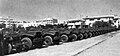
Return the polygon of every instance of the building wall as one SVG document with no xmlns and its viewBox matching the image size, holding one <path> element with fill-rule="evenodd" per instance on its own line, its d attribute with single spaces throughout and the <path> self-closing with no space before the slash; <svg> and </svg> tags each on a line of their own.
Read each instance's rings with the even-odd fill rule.
<svg viewBox="0 0 120 56">
<path fill-rule="evenodd" d="M 53 24 L 58 23 L 58 20 L 53 18 L 46 18 L 42 21 L 44 25 L 45 24 Z"/>
<path fill-rule="evenodd" d="M 45 19 L 38 21 L 33 21 L 29 23 L 24 23 L 23 26 L 26 27 L 32 26 L 36 26 L 36 27 L 40 25 L 53 24 L 58 23 L 58 20 L 57 19 L 49 18 L 45 18 Z"/>
<path fill-rule="evenodd" d="M 78 24 L 80 29 L 82 22 L 83 24 L 83 21 L 78 19 L 72 19 L 68 21 L 67 20 L 67 24 L 69 27 L 67 28 L 76 28 L 76 24 L 77 26 Z"/>
<path fill-rule="evenodd" d="M 109 20 L 113 20 L 114 18 L 114 16 L 96 16 L 94 17 L 95 16 L 88 18 L 90 17 L 82 18 L 85 19 L 85 24 L 90 26 L 91 28 L 94 22 L 95 23 L 97 21 L 109 22 Z"/>
</svg>

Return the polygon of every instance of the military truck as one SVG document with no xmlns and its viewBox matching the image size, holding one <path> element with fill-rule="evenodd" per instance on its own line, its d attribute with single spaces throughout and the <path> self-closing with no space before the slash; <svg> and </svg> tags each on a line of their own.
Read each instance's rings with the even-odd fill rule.
<svg viewBox="0 0 120 56">
<path fill-rule="evenodd" d="M 6 48 L 6 52 L 9 53 L 13 52 L 11 51 L 13 50 L 17 51 L 28 50 L 32 48 L 48 46 L 55 44 L 60 44 L 70 41 L 75 41 L 77 40 L 90 38 L 94 36 L 95 36 L 107 33 L 109 32 L 119 30 L 116 28 L 111 26 L 112 23 L 100 21 L 97 22 L 97 21 L 93 23 L 92 23 L 92 27 L 90 27 L 91 25 L 84 25 L 86 24 L 80 25 L 75 25 L 75 28 L 69 28 L 69 25 L 65 24 L 51 25 L 47 24 L 49 25 L 40 25 L 37 27 L 33 27 L 33 26 L 25 28 L 27 29 L 21 30 L 13 31 L 9 29 L 10 30 L 3 30 L 4 34 L 4 38 L 6 45 L 5 43 Z"/>
<path fill-rule="evenodd" d="M 4 39 L 6 44 L 5 43 L 6 51 L 4 52 L 8 53 L 12 53 L 14 51 L 18 51 L 16 52 L 24 50 L 28 50 L 32 48 L 37 47 L 49 46 L 53 44 L 61 44 L 68 41 L 68 37 L 67 36 L 69 31 L 65 31 L 67 30 L 62 27 L 58 28 L 57 29 L 55 25 L 53 26 L 54 25 L 49 25 L 43 26 L 43 25 L 40 27 L 29 27 L 25 29 L 27 30 L 23 29 L 25 30 L 19 30 L 15 31 L 8 28 L 9 29 L 4 29 L 3 31 L 4 35 Z"/>
</svg>

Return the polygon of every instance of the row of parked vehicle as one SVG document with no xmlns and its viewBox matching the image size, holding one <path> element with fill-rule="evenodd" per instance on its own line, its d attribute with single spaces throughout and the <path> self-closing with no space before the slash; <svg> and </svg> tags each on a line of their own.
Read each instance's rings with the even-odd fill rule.
<svg viewBox="0 0 120 56">
<path fill-rule="evenodd" d="M 23 51 L 30 50 L 31 48 L 46 47 L 56 44 L 60 44 L 71 41 L 71 42 L 73 41 L 85 39 L 93 37 L 99 35 L 104 34 L 109 32 L 118 30 L 119 29 L 111 26 L 97 27 L 88 27 L 87 25 L 83 25 L 82 28 L 76 27 L 78 28 L 70 28 L 72 29 L 66 28 L 69 26 L 67 25 L 62 24 L 60 25 L 47 25 L 45 26 L 41 25 L 38 27 L 28 27 L 25 29 L 19 29 L 15 31 L 16 30 L 6 29 L 1 30 L 3 31 L 4 41 L 4 52 L 5 54 L 9 54 L 14 52 Z"/>
</svg>

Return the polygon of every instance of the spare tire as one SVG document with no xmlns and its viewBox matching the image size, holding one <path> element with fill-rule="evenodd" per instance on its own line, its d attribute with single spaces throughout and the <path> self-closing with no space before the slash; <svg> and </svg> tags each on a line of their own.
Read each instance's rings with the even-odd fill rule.
<svg viewBox="0 0 120 56">
<path fill-rule="evenodd" d="M 32 42 L 30 38 L 26 37 L 25 37 L 21 40 L 22 42 L 23 46 L 23 50 L 24 48 L 26 50 L 27 48 L 27 50 L 31 48 L 32 46 Z"/>
<path fill-rule="evenodd" d="M 53 44 L 53 40 L 51 36 L 45 36 L 44 38 L 44 42 L 45 46 L 49 46 Z"/>
<path fill-rule="evenodd" d="M 62 37 L 61 38 L 60 41 L 64 43 L 68 41 L 68 36 L 64 34 L 60 36 Z"/>
</svg>

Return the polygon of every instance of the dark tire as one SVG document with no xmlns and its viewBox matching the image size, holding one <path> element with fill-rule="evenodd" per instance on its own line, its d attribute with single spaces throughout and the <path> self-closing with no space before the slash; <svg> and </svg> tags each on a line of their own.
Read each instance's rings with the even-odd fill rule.
<svg viewBox="0 0 120 56">
<path fill-rule="evenodd" d="M 102 34 L 100 30 L 100 36 Z"/>
<path fill-rule="evenodd" d="M 95 32 L 92 32 L 94 38 L 95 35 Z"/>
<path fill-rule="evenodd" d="M 10 43 L 4 43 L 3 48 L 5 49 L 2 49 L 4 55 L 7 55 L 12 53 L 12 44 Z"/>
<path fill-rule="evenodd" d="M 25 37 L 21 40 L 23 45 L 22 50 L 29 50 L 32 46 L 32 42 L 30 38 L 26 37 Z"/>
<path fill-rule="evenodd" d="M 86 33 L 84 33 L 84 38 L 87 39 L 88 38 L 88 34 Z"/>
<path fill-rule="evenodd" d="M 12 45 L 10 44 L 8 44 L 8 50 L 7 54 L 13 53 L 12 52 Z"/>
<path fill-rule="evenodd" d="M 73 39 L 70 41 L 76 41 L 78 37 L 77 36 L 76 34 L 72 34 L 70 37 Z"/>
<path fill-rule="evenodd" d="M 64 43 L 68 41 L 68 36 L 66 35 L 61 35 L 61 37 L 60 41 Z"/>
<path fill-rule="evenodd" d="M 45 36 L 44 39 L 45 39 L 44 42 L 45 46 L 49 46 L 53 44 L 53 40 L 51 36 Z"/>
<path fill-rule="evenodd" d="M 102 34 L 103 34 L 102 30 L 101 33 Z"/>
<path fill-rule="evenodd" d="M 93 35 L 90 31 L 89 33 L 89 37 L 90 39 Z"/>
<path fill-rule="evenodd" d="M 97 32 L 95 32 L 96 36 L 98 36 L 100 34 Z"/>
<path fill-rule="evenodd" d="M 99 32 L 98 32 L 100 36 L 101 34 L 100 30 Z"/>
<path fill-rule="evenodd" d="M 79 36 L 80 41 L 82 38 L 83 40 L 83 36 L 84 37 L 82 33 L 80 33 Z"/>
</svg>

